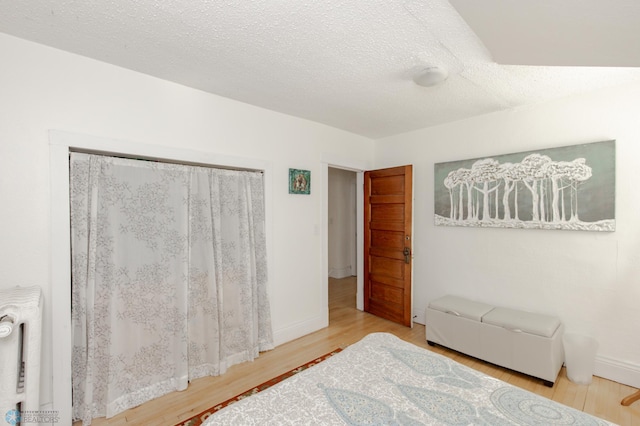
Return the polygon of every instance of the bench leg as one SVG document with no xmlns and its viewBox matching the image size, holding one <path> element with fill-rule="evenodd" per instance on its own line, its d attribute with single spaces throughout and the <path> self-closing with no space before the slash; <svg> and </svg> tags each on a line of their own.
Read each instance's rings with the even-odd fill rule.
<svg viewBox="0 0 640 426">
<path fill-rule="evenodd" d="M 427 340 L 427 344 L 430 346 L 432 346 L 432 347 L 436 345 L 437 344 L 431 341 Z"/>
<path fill-rule="evenodd" d="M 544 386 L 552 388 L 554 384 L 555 383 L 550 381 L 544 380 L 543 381 Z"/>
</svg>

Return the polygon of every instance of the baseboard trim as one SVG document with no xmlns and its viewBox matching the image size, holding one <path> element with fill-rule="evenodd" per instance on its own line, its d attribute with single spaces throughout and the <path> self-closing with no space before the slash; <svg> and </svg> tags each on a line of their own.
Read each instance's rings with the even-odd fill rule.
<svg viewBox="0 0 640 426">
<path fill-rule="evenodd" d="M 352 276 L 351 270 L 351 266 L 347 266 L 343 268 L 330 268 L 328 273 L 328 277 L 336 279 L 340 279 Z"/>
<path fill-rule="evenodd" d="M 328 323 L 321 315 L 308 320 L 302 321 L 286 327 L 274 331 L 274 346 L 278 346 L 285 343 L 327 327 Z"/>
<path fill-rule="evenodd" d="M 637 388 L 640 388 L 640 365 L 626 362 L 603 356 L 597 356 L 595 362 L 594 371 L 593 375 L 620 383 Z"/>
</svg>

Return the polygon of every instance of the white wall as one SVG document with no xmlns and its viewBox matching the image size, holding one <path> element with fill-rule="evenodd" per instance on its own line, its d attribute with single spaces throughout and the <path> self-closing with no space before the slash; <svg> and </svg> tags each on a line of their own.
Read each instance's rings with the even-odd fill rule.
<svg viewBox="0 0 640 426">
<path fill-rule="evenodd" d="M 146 145 L 149 153 L 171 150 L 186 150 L 259 160 L 270 164 L 272 172 L 272 228 L 270 290 L 274 333 L 278 344 L 323 327 L 327 306 L 323 306 L 321 259 L 322 158 L 333 157 L 361 163 L 371 163 L 373 148 L 371 140 L 322 125 L 237 102 L 75 55 L 0 34 L 0 194 L 2 202 L 0 214 L 0 287 L 41 285 L 45 295 L 43 364 L 41 401 L 44 405 L 52 401 L 51 388 L 52 320 L 51 294 L 57 290 L 50 285 L 50 179 L 48 130 L 54 129 Z M 312 170 L 312 192 L 310 196 L 288 194 L 287 180 L 289 167 Z"/>
<path fill-rule="evenodd" d="M 590 95 L 489 115 L 376 141 L 376 168 L 414 163 L 415 194 L 414 239 L 414 312 L 422 319 L 427 301 L 446 293 L 459 294 L 490 302 L 559 315 L 569 331 L 594 335 L 600 343 L 596 373 L 640 387 L 640 223 L 637 219 L 640 203 L 636 188 L 640 178 L 640 126 L 640 85 L 602 90 Z M 54 129 L 149 145 L 149 152 L 164 147 L 268 161 L 273 169 L 271 295 L 274 330 L 280 342 L 309 332 L 322 325 L 325 312 L 322 277 L 327 271 L 322 267 L 323 193 L 323 158 L 338 158 L 346 164 L 371 164 L 374 151 L 370 140 L 336 129 L 244 104 L 74 55 L 0 34 L 0 200 L 0 288 L 41 284 L 45 295 L 42 403 L 51 402 L 51 370 L 52 334 L 50 268 L 50 183 L 48 130 Z M 433 227 L 433 163 L 610 139 L 617 139 L 617 231 L 613 233 L 453 228 Z M 312 195 L 289 195 L 287 189 L 288 167 L 312 170 Z"/>
<path fill-rule="evenodd" d="M 556 315 L 566 324 L 566 331 L 590 335 L 599 341 L 596 374 L 638 387 L 640 382 L 640 197 L 637 190 L 640 179 L 640 84 L 603 90 L 586 95 L 478 117 L 376 141 L 375 167 L 414 163 L 415 200 L 414 233 L 414 311 L 420 322 L 424 322 L 424 311 L 429 301 L 448 293 L 473 298 L 485 302 Z M 616 171 L 616 231 L 612 233 L 563 231 L 434 227 L 434 163 L 607 140 L 616 139 L 617 160 Z"/>
<path fill-rule="evenodd" d="M 329 168 L 328 181 L 328 248 L 329 276 L 333 278 L 343 278 L 353 275 L 356 268 L 356 193 L 356 172 L 334 168 Z"/>
</svg>

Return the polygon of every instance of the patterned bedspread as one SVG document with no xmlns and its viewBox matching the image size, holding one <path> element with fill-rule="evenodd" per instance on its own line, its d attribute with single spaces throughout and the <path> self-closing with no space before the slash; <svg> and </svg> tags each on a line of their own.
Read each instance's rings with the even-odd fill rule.
<svg viewBox="0 0 640 426">
<path fill-rule="evenodd" d="M 539 396 L 478 372 L 440 355 L 406 342 L 389 333 L 373 333 L 325 361 L 286 380 L 262 392 L 224 408 L 207 420 L 206 425 L 458 425 L 607 425 L 612 424 L 605 421 Z"/>
</svg>

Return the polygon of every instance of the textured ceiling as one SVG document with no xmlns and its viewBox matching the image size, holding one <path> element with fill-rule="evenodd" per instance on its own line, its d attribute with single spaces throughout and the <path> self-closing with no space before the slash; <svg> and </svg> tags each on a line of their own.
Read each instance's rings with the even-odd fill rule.
<svg viewBox="0 0 640 426">
<path fill-rule="evenodd" d="M 276 0 L 148 0 L 144 1 L 104 0 L 0 0 L 0 31 L 254 105 L 319 122 L 372 138 L 378 138 L 517 106 L 533 103 L 608 86 L 640 80 L 640 68 L 498 65 L 479 39 L 447 0 L 290 1 Z M 449 78 L 443 85 L 430 88 L 419 87 L 412 82 L 413 73 L 426 65 L 443 66 L 449 70 Z M 640 30 L 634 30 L 635 43 L 624 47 L 622 55 L 640 56 Z M 475 13 L 473 21 L 498 26 L 511 21 L 504 13 L 494 22 Z M 502 0 L 484 0 L 485 8 L 498 7 Z M 591 17 L 594 22 L 609 19 L 608 15 Z M 511 44 L 512 49 L 521 50 L 517 44 Z"/>
</svg>

